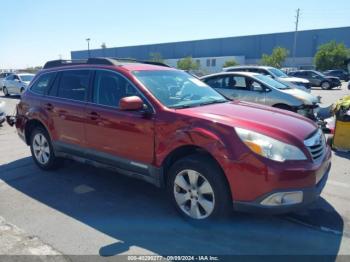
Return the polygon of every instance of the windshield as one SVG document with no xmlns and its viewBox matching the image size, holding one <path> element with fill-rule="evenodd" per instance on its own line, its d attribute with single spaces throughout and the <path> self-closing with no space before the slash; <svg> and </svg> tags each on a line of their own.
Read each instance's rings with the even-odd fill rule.
<svg viewBox="0 0 350 262">
<path fill-rule="evenodd" d="M 282 83 L 275 80 L 270 77 L 263 75 L 256 75 L 255 78 L 268 85 L 275 88 L 280 89 L 291 89 L 288 86 Z"/>
<path fill-rule="evenodd" d="M 289 76 L 282 71 L 278 69 L 274 68 L 271 68 L 267 70 L 270 72 L 275 76 L 281 78 L 286 78 Z"/>
<path fill-rule="evenodd" d="M 229 101 L 213 89 L 198 79 L 183 71 L 167 70 L 159 70 L 157 71 L 134 71 L 133 73 L 138 80 L 163 104 L 169 108 L 182 108 L 199 106 L 216 103 L 221 103 Z"/>
<path fill-rule="evenodd" d="M 314 73 L 322 77 L 326 77 L 324 74 L 318 71 L 311 71 Z"/>
<path fill-rule="evenodd" d="M 30 82 L 34 77 L 34 75 L 20 75 L 21 80 L 25 82 Z"/>
</svg>

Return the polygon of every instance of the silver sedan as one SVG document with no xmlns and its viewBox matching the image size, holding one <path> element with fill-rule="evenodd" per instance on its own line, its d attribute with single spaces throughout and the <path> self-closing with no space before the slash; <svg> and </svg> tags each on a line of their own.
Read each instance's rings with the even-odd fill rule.
<svg viewBox="0 0 350 262">
<path fill-rule="evenodd" d="M 316 111 L 319 106 L 319 99 L 311 94 L 299 89 L 292 88 L 267 76 L 260 74 L 248 72 L 225 72 L 221 73 L 205 76 L 200 79 L 209 85 L 225 96 L 231 99 L 235 99 L 262 104 L 299 113 L 304 116 L 314 119 Z"/>
</svg>

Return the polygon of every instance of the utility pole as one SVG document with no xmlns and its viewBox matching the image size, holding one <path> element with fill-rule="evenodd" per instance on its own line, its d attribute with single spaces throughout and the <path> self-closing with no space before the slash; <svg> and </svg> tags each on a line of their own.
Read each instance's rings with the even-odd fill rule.
<svg viewBox="0 0 350 262">
<path fill-rule="evenodd" d="M 296 11 L 296 14 L 297 12 L 295 19 L 296 17 L 296 19 L 295 26 L 296 24 L 295 30 L 294 37 L 293 54 L 293 66 L 296 66 L 296 60 L 295 62 L 296 56 L 297 43 L 297 39 L 299 24 L 300 13 L 300 9 L 299 7 Z"/>
<path fill-rule="evenodd" d="M 90 58 L 91 57 L 90 52 L 90 40 L 92 39 L 88 38 L 86 39 L 88 46 L 88 57 Z"/>
</svg>

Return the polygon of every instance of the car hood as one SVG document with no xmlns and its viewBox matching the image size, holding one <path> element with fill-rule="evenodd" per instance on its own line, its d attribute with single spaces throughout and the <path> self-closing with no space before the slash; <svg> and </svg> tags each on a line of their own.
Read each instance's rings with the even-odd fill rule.
<svg viewBox="0 0 350 262">
<path fill-rule="evenodd" d="M 301 78 L 293 77 L 286 77 L 284 78 L 280 78 L 281 81 L 292 82 L 297 83 L 301 83 L 306 84 L 310 83 L 309 80 Z"/>
<path fill-rule="evenodd" d="M 257 104 L 240 101 L 227 102 L 229 103 L 216 104 L 198 107 L 177 110 L 178 113 L 207 120 L 213 123 L 219 123 L 230 126 L 243 128 L 265 134 L 265 135 L 290 142 L 303 141 L 313 133 L 317 129 L 317 125 L 310 120 L 298 114 L 288 111 L 274 108 Z"/>
<path fill-rule="evenodd" d="M 323 78 L 330 80 L 336 81 L 340 81 L 340 78 L 331 76 L 326 76 Z"/>
<path fill-rule="evenodd" d="M 306 105 L 314 105 L 319 103 L 319 98 L 318 98 L 310 93 L 307 92 L 300 89 L 292 88 L 291 89 L 279 90 L 280 91 L 291 95 L 300 100 Z"/>
</svg>

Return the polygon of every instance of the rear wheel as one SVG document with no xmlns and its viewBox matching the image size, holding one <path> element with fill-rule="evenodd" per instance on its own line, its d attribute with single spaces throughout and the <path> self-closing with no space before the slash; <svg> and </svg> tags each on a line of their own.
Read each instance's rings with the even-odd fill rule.
<svg viewBox="0 0 350 262">
<path fill-rule="evenodd" d="M 59 167 L 62 162 L 63 161 L 55 156 L 51 141 L 49 136 L 46 131 L 41 127 L 37 127 L 31 132 L 30 147 L 31 151 L 34 162 L 42 169 L 46 170 L 50 170 Z"/>
<path fill-rule="evenodd" d="M 3 92 L 5 97 L 8 97 L 9 95 L 8 91 L 6 87 L 3 87 Z"/>
<path fill-rule="evenodd" d="M 325 90 L 327 90 L 331 88 L 331 86 L 329 82 L 327 81 L 325 81 L 321 83 L 321 88 Z"/>
<path fill-rule="evenodd" d="M 178 161 L 170 168 L 167 186 L 168 193 L 174 205 L 179 213 L 184 217 L 193 221 L 207 221 L 212 219 L 225 217 L 232 209 L 232 204 L 230 190 L 228 189 L 228 185 L 223 173 L 214 161 L 208 157 L 200 155 L 192 155 Z"/>
</svg>

